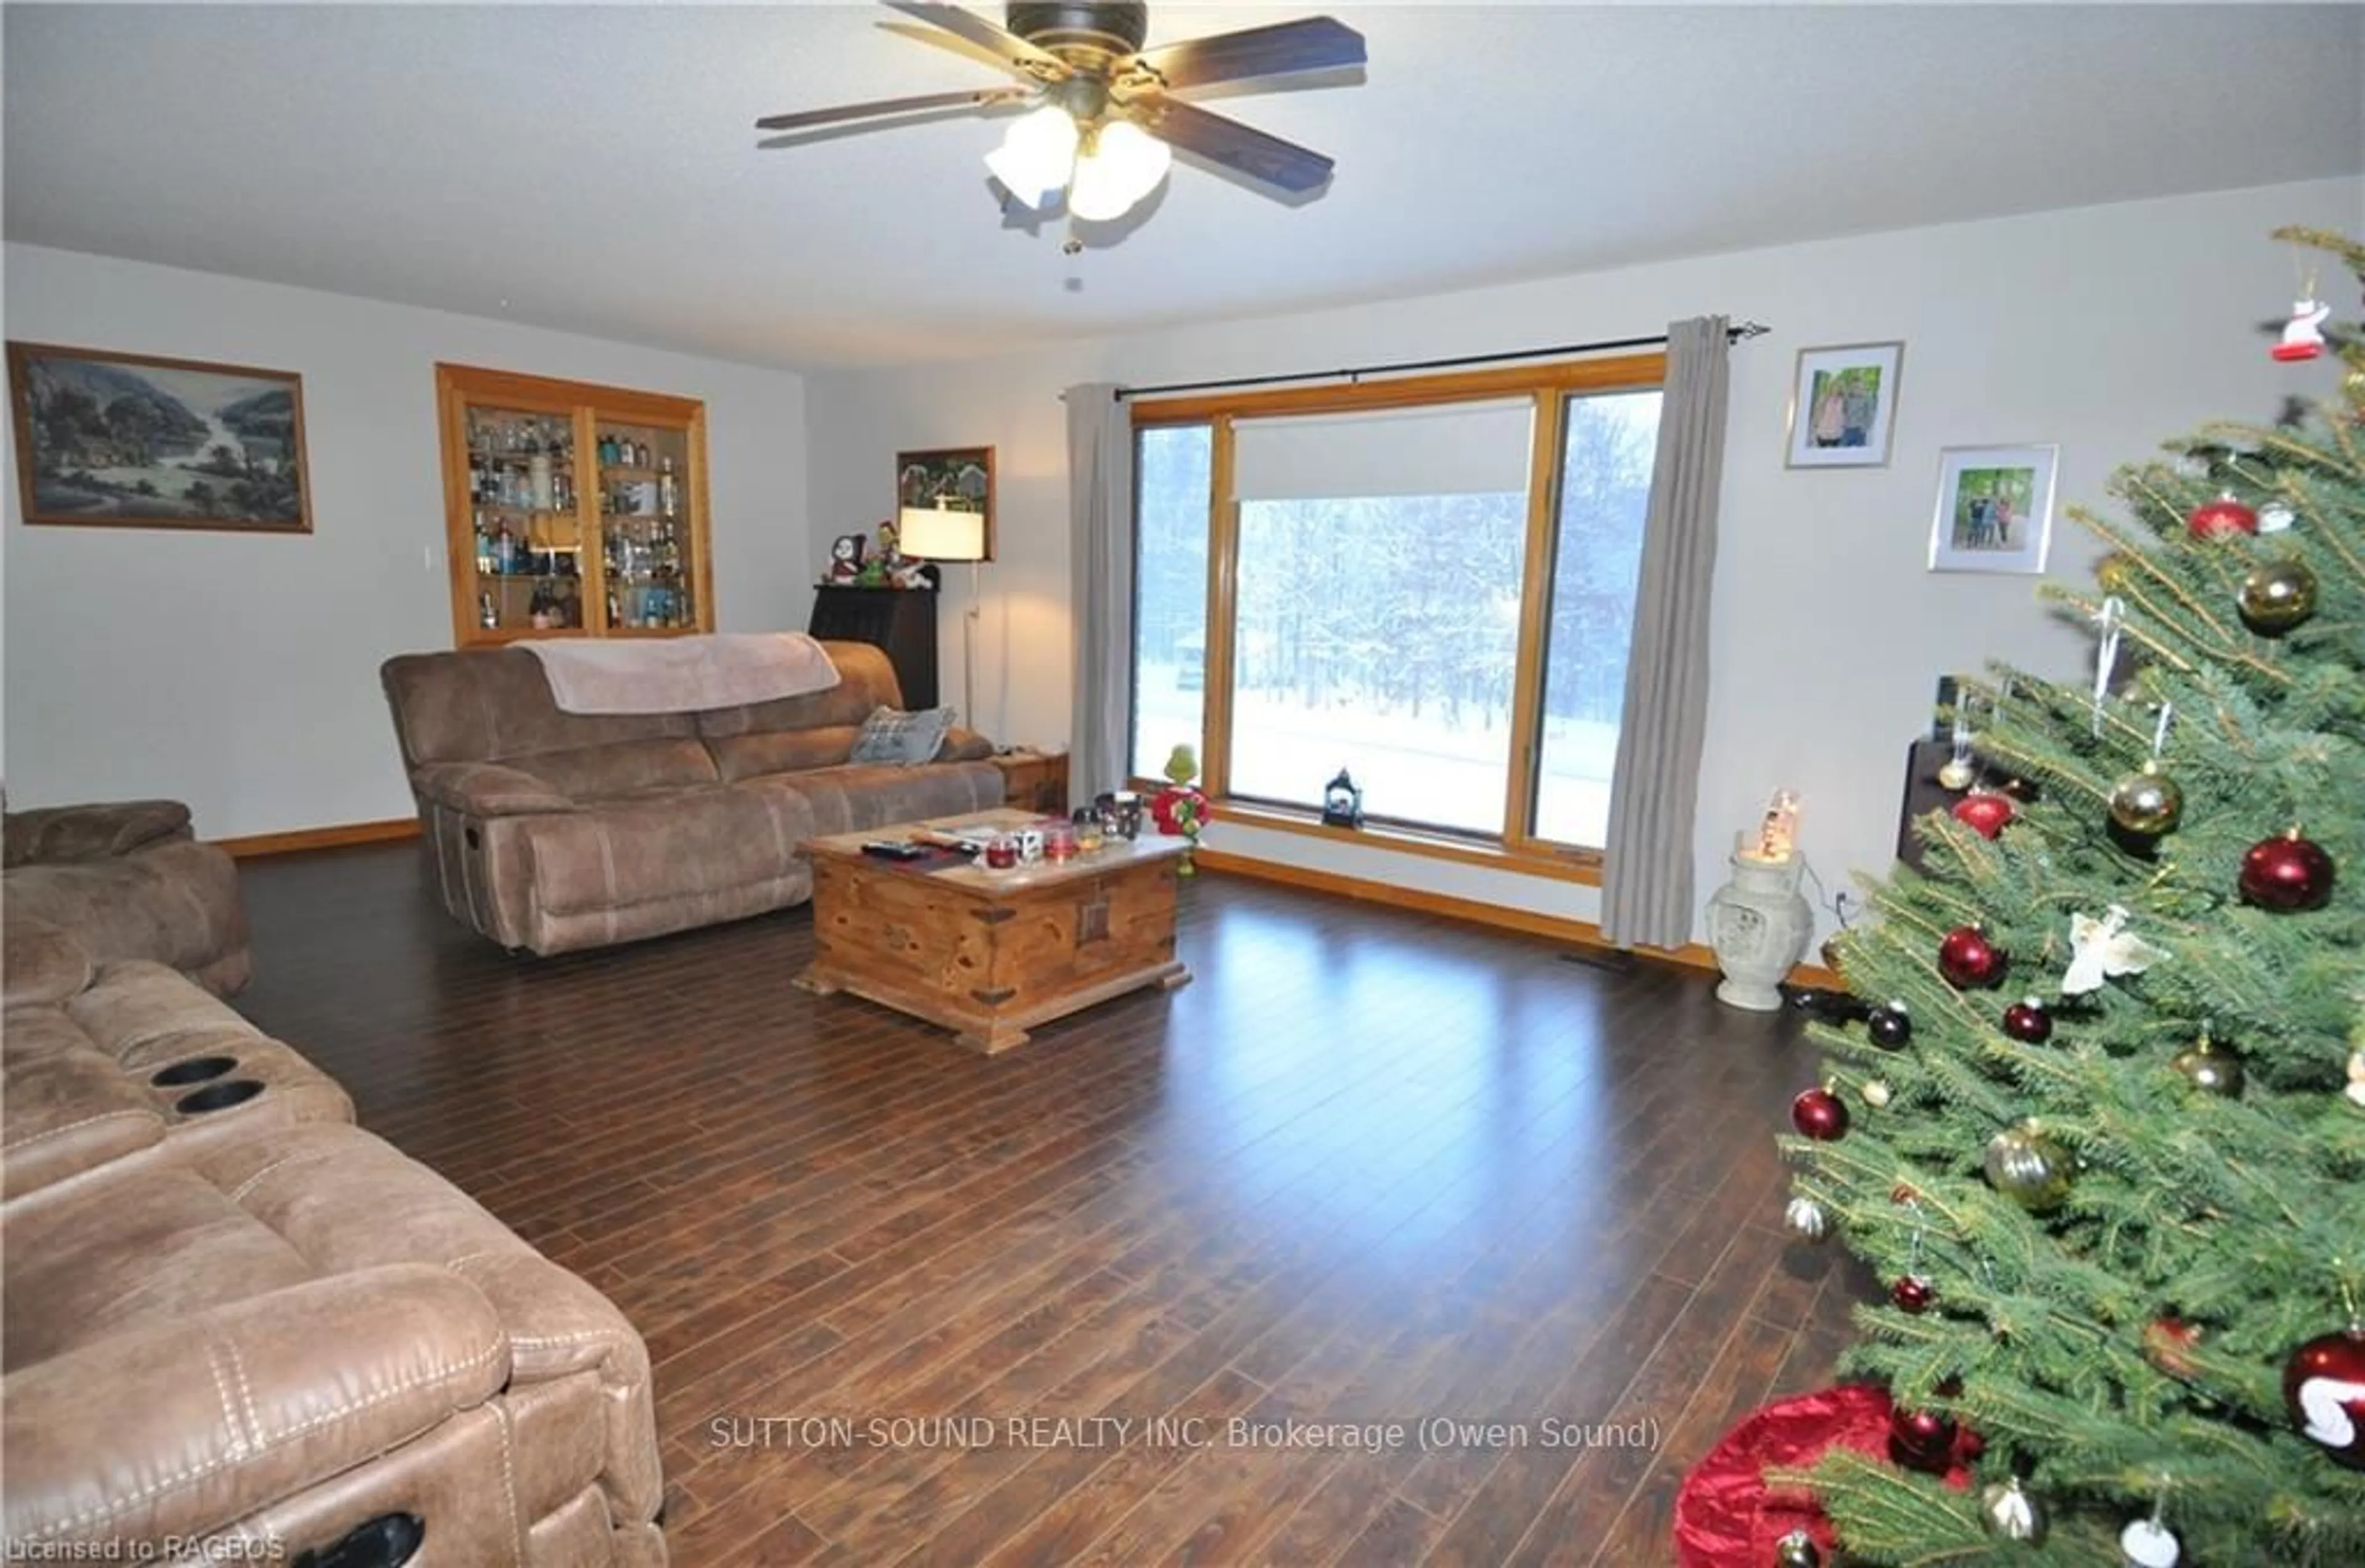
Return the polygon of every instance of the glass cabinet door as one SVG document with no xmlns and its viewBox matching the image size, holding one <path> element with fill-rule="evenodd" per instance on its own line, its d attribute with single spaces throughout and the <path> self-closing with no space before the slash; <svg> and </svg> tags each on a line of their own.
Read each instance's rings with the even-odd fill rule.
<svg viewBox="0 0 2365 1568">
<path fill-rule="evenodd" d="M 465 409 L 468 472 L 466 481 L 475 553 L 474 599 L 476 627 L 485 633 L 531 633 L 582 628 L 585 624 L 583 543 L 576 422 L 570 411 L 469 403 Z"/>
<path fill-rule="evenodd" d="M 459 646 L 497 646 L 522 638 L 555 636 L 672 636 L 714 629 L 706 496 L 705 407 L 695 398 L 441 363 L 435 374 L 454 640 Z"/>
<path fill-rule="evenodd" d="M 667 425 L 633 422 L 602 413 L 595 415 L 604 627 L 617 631 L 676 632 L 702 625 L 702 606 L 698 603 L 697 535 L 691 521 L 696 514 L 689 430 Z"/>
</svg>

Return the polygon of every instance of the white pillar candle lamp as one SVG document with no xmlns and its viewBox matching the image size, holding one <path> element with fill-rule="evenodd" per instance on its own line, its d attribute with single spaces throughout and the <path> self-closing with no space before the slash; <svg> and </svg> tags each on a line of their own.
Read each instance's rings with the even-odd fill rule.
<svg viewBox="0 0 2365 1568">
<path fill-rule="evenodd" d="M 1777 985 L 1802 958 L 1812 931 L 1812 913 L 1799 888 L 1805 863 L 1796 849 L 1799 801 L 1795 792 L 1777 790 L 1754 833 L 1742 833 L 1730 861 L 1733 878 L 1709 901 L 1710 942 L 1724 977 L 1716 993 L 1727 1004 L 1749 1011 L 1777 1011 L 1783 1003 Z"/>
</svg>

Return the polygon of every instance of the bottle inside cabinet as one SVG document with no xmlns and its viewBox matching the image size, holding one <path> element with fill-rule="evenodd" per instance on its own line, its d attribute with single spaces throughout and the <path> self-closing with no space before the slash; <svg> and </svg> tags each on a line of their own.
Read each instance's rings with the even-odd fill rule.
<svg viewBox="0 0 2365 1568">
<path fill-rule="evenodd" d="M 692 399 L 447 364 L 438 365 L 455 639 L 465 646 L 543 635 L 666 635 L 712 629 L 704 487 L 704 409 Z"/>
<path fill-rule="evenodd" d="M 580 627 L 583 623 L 580 585 L 582 539 L 573 420 L 568 413 L 470 403 L 465 419 L 476 628 L 481 631 L 524 633 Z"/>
<path fill-rule="evenodd" d="M 600 462 L 600 520 L 608 625 L 618 630 L 659 631 L 690 629 L 704 623 L 698 594 L 687 474 L 689 431 L 666 426 L 603 422 L 597 441 Z"/>
</svg>

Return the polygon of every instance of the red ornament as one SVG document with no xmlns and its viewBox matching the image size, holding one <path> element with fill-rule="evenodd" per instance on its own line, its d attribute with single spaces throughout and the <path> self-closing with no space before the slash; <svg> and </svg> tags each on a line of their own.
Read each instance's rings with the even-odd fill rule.
<svg viewBox="0 0 2365 1568">
<path fill-rule="evenodd" d="M 2259 530 L 2259 518 L 2255 510 L 2227 493 L 2195 509 L 2188 518 L 2190 531 L 2193 537 L 2207 540 L 2225 539 L 2238 533 L 2255 535 Z"/>
<path fill-rule="evenodd" d="M 2290 1413 L 2302 1436 L 2324 1448 L 2335 1462 L 2351 1469 L 2365 1470 L 2365 1328 L 2354 1326 L 2346 1330 L 2322 1336 L 2298 1348 L 2285 1363 L 2284 1390 Z"/>
<path fill-rule="evenodd" d="M 1941 944 L 1938 956 L 1939 968 L 1946 979 L 1958 988 L 1968 989 L 1989 987 L 2001 979 L 2006 964 L 2006 958 L 1976 926 L 1959 926 L 1949 933 Z"/>
<path fill-rule="evenodd" d="M 2143 1332 L 2142 1342 L 2146 1360 L 2163 1374 L 2181 1380 L 2190 1378 L 2194 1372 L 2191 1353 L 2198 1348 L 2202 1335 L 2199 1327 L 2172 1316 L 2165 1316 L 2153 1321 Z"/>
<path fill-rule="evenodd" d="M 1901 1466 L 1929 1474 L 1945 1475 L 1953 1465 L 1958 1428 L 1952 1417 L 1931 1409 L 1908 1411 L 1900 1408 L 1891 1416 L 1889 1449 L 1891 1459 Z"/>
<path fill-rule="evenodd" d="M 1825 1088 L 1814 1088 L 1802 1092 L 1794 1099 L 1791 1113 L 1794 1125 L 1800 1134 L 1820 1141 L 1835 1141 L 1844 1136 L 1849 1126 L 1849 1114 L 1844 1102 Z"/>
<path fill-rule="evenodd" d="M 2292 912 L 2320 909 L 2331 899 L 2336 867 L 2328 854 L 2317 844 L 2302 836 L 2297 827 L 2284 834 L 2260 841 L 2245 852 L 2237 882 L 2244 902 L 2276 911 Z"/>
<path fill-rule="evenodd" d="M 1907 1313 L 1918 1315 L 1927 1310 L 1935 1301 L 1937 1293 L 1932 1282 L 1922 1276 L 1910 1274 L 1900 1277 L 1892 1286 L 1889 1294 L 1894 1304 Z"/>
<path fill-rule="evenodd" d="M 2016 806 L 2010 796 L 1997 792 L 1980 791 L 1967 795 L 1953 806 L 1951 813 L 1955 818 L 1990 840 L 1997 839 L 2003 827 L 2016 815 Z"/>
<path fill-rule="evenodd" d="M 2043 1045 L 2053 1034 L 2053 1020 L 2039 998 L 2031 996 L 2006 1008 L 2001 1021 L 2004 1033 L 2014 1040 L 2034 1045 Z"/>
</svg>

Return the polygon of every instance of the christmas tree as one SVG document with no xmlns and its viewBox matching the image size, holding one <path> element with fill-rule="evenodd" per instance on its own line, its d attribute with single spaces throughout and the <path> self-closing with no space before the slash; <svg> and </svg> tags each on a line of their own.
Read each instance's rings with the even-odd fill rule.
<svg viewBox="0 0 2365 1568">
<path fill-rule="evenodd" d="M 2066 686 L 1999 666 L 1955 710 L 1976 732 L 1944 779 L 1964 795 L 1920 825 L 1926 862 L 1873 888 L 1877 919 L 1842 935 L 1835 951 L 1866 1020 L 1821 1028 L 1829 1078 L 1793 1105 L 1791 1230 L 1844 1243 L 1876 1271 L 1889 1299 L 1861 1307 L 1847 1370 L 1884 1382 L 1895 1400 L 1890 1460 L 1837 1450 L 1805 1476 L 1851 1561 L 1884 1563 L 2365 1564 L 2365 338 L 2352 323 L 2321 330 L 2346 368 L 2339 398 L 2267 425 L 2214 427 L 2114 477 L 2114 514 L 2069 513 L 2109 544 L 2092 588 L 2045 592 L 2097 634 L 2096 683 Z M 2365 248 L 2314 230 L 2276 236 L 2337 255 L 2365 281 Z M 2297 318 L 2275 358 L 2309 358 L 2318 330 Z"/>
</svg>

